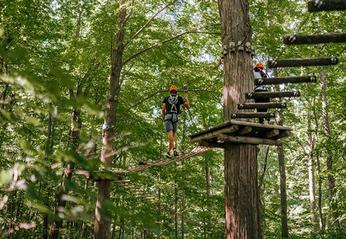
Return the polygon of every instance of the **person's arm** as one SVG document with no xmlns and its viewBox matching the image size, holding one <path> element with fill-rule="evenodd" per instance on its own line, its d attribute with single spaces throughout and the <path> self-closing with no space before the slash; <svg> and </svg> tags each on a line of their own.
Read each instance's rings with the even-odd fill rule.
<svg viewBox="0 0 346 239">
<path fill-rule="evenodd" d="M 185 97 L 183 101 L 183 105 L 185 108 L 189 108 L 189 102 Z"/>
<path fill-rule="evenodd" d="M 162 114 L 165 115 L 167 110 L 166 105 L 166 103 L 162 103 Z"/>
</svg>

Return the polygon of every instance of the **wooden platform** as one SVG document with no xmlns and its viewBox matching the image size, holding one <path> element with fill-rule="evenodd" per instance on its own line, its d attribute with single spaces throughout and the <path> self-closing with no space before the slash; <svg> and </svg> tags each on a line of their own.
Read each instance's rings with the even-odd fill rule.
<svg viewBox="0 0 346 239">
<path fill-rule="evenodd" d="M 232 120 L 221 124 L 204 131 L 191 135 L 190 138 L 191 142 L 198 142 L 201 146 L 214 147 L 218 147 L 223 148 L 225 142 L 256 144 L 278 145 L 282 144 L 279 139 L 285 137 L 289 135 L 292 129 L 283 126 L 262 124 L 243 121 Z"/>
</svg>

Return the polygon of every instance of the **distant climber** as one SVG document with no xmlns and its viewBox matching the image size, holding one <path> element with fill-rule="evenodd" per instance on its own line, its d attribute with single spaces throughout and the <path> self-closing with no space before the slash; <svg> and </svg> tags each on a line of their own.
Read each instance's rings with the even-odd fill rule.
<svg viewBox="0 0 346 239">
<path fill-rule="evenodd" d="M 168 151 L 166 155 L 169 159 L 173 156 L 178 156 L 178 154 L 177 150 L 175 146 L 175 136 L 177 131 L 178 123 L 178 116 L 180 112 L 180 107 L 182 104 L 184 108 L 189 108 L 189 103 L 187 99 L 185 99 L 177 94 L 177 88 L 175 85 L 171 85 L 169 89 L 170 95 L 164 98 L 162 102 L 162 110 L 164 122 L 164 126 L 167 133 L 168 133 L 169 143 L 168 147 Z"/>
<path fill-rule="evenodd" d="M 260 63 L 257 63 L 254 68 L 254 77 L 255 79 L 259 79 L 268 78 L 268 76 L 265 71 L 264 69 L 264 65 Z M 255 86 L 254 92 L 266 92 L 269 90 L 263 85 L 259 85 Z M 259 99 L 255 99 L 255 103 L 266 103 L 270 102 L 270 98 L 263 98 Z M 267 109 L 257 109 L 257 112 L 267 112 Z M 264 118 L 262 117 L 260 118 L 259 119 L 259 123 L 263 123 L 264 122 Z"/>
</svg>

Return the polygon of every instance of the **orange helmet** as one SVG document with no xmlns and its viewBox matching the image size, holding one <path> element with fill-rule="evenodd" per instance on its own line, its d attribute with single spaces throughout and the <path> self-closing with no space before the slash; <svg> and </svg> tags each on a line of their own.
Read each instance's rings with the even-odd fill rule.
<svg viewBox="0 0 346 239">
<path fill-rule="evenodd" d="M 264 69 L 264 65 L 260 63 L 258 63 L 254 66 L 257 68 Z"/>
<path fill-rule="evenodd" d="M 170 85 L 169 91 L 177 91 L 177 86 L 173 85 L 171 87 Z"/>
</svg>

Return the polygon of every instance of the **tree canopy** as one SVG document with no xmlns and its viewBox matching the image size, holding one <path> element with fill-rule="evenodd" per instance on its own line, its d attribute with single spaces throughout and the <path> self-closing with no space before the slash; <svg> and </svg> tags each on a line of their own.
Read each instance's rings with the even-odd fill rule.
<svg viewBox="0 0 346 239">
<path fill-rule="evenodd" d="M 123 49 L 116 109 L 115 135 L 112 140 L 111 168 L 121 170 L 163 159 L 168 138 L 162 124 L 161 102 L 171 84 L 177 85 L 179 94 L 190 100 L 191 109 L 181 112 L 177 137 L 180 154 L 189 153 L 195 146 L 189 142 L 189 135 L 223 122 L 223 77 L 220 17 L 217 1 L 147 0 L 140 1 L 48 0 L 33 1 L 15 0 L 1 0 L 0 16 L 0 234 L 5 238 L 33 238 L 48 237 L 50 225 L 55 221 L 61 221 L 60 238 L 91 238 L 93 234 L 95 204 L 98 199 L 95 180 L 74 172 L 80 170 L 91 172 L 105 170 L 105 178 L 111 177 L 110 196 L 100 213 L 111 219 L 110 238 L 222 238 L 224 233 L 223 164 L 223 150 L 213 149 L 190 160 L 173 163 L 165 167 L 154 167 L 146 171 L 115 177 L 109 174 L 110 169 L 100 161 L 103 131 L 109 98 L 109 83 L 114 53 L 121 9 L 125 6 L 127 11 L 123 40 L 119 49 Z M 298 34 L 340 33 L 346 29 L 345 12 L 307 12 L 306 1 L 282 0 L 250 0 L 250 17 L 253 35 L 253 44 L 256 50 L 253 62 L 265 62 L 272 58 L 293 58 L 338 56 L 339 64 L 334 66 L 268 70 L 271 76 L 317 75 L 318 84 L 280 85 L 279 90 L 300 90 L 301 97 L 289 100 L 288 108 L 280 113 L 285 126 L 293 128 L 294 134 L 284 140 L 287 182 L 288 220 L 290 238 L 344 238 L 346 234 L 346 190 L 345 186 L 346 126 L 346 83 L 345 66 L 346 52 L 344 43 L 286 47 L 283 43 L 282 36 Z M 263 234 L 268 238 L 280 238 L 280 199 L 279 168 L 276 147 L 260 146 L 258 157 Z M 59 205 L 57 198 L 65 203 Z"/>
</svg>

